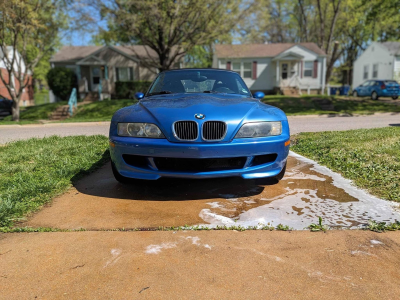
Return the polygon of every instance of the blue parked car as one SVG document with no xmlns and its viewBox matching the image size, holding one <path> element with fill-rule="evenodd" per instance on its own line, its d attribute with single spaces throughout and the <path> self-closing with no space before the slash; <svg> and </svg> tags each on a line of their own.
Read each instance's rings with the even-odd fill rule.
<svg viewBox="0 0 400 300">
<path fill-rule="evenodd" d="M 154 81 L 145 95 L 141 93 L 136 93 L 137 104 L 120 109 L 114 115 L 111 122 L 109 135 L 112 170 L 115 177 L 118 181 L 125 183 L 131 178 L 153 180 L 163 177 L 204 178 L 240 176 L 247 179 L 270 177 L 281 180 L 285 172 L 290 141 L 289 126 L 285 113 L 279 109 L 263 103 L 259 100 L 265 96 L 262 92 L 256 92 L 253 96 L 240 76 L 232 71 L 212 69 L 182 69 L 161 72 Z"/>
<path fill-rule="evenodd" d="M 354 97 L 361 96 L 359 97 L 370 96 L 374 100 L 378 100 L 379 97 L 392 97 L 392 99 L 397 99 L 400 93 L 399 85 L 396 81 L 392 80 L 368 80 L 358 87 L 354 89 L 353 94 Z"/>
</svg>

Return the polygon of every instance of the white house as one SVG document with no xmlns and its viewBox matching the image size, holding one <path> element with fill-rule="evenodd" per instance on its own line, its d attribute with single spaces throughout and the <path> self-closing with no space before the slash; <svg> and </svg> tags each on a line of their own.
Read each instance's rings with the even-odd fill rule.
<svg viewBox="0 0 400 300">
<path fill-rule="evenodd" d="M 251 91 L 262 91 L 267 93 L 280 92 L 285 94 L 306 93 L 319 93 L 325 90 L 326 60 L 326 53 L 314 43 L 301 43 L 297 44 L 289 43 L 277 43 L 275 44 L 246 44 L 224 45 L 216 45 L 213 60 L 213 67 L 217 68 L 233 70 L 240 74 Z"/>
<path fill-rule="evenodd" d="M 10 74 L 14 88 L 14 92 L 19 89 L 20 83 L 15 75 L 20 71 L 22 74 L 27 73 L 26 80 L 28 84 L 23 90 L 20 101 L 20 105 L 27 106 L 34 105 L 34 100 L 32 80 L 32 73 L 30 70 L 26 70 L 26 66 L 24 61 L 18 50 L 14 50 L 13 46 L 7 46 L 4 48 L 0 47 L 0 71 L 2 74 L 3 78 L 8 85 L 10 82 Z M 0 80 L 0 98 L 12 99 L 12 98 L 2 80 Z M 10 66 L 15 54 L 13 69 L 15 73 L 9 74 L 7 70 L 7 66 Z"/>
<path fill-rule="evenodd" d="M 354 63 L 353 68 L 353 88 L 355 88 L 365 81 L 370 79 L 395 80 L 400 81 L 400 42 L 387 42 L 381 43 L 377 42 L 373 42 Z"/>
</svg>

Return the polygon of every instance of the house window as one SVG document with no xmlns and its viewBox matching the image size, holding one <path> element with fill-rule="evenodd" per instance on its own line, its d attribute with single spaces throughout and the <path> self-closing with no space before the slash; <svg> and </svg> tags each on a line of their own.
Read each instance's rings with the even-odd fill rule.
<svg viewBox="0 0 400 300">
<path fill-rule="evenodd" d="M 243 65 L 243 78 L 252 78 L 252 63 L 250 62 L 244 62 Z"/>
<path fill-rule="evenodd" d="M 239 62 L 233 62 L 232 65 L 232 71 L 237 72 L 240 76 L 241 72 L 241 63 Z"/>
<path fill-rule="evenodd" d="M 363 80 L 368 79 L 368 65 L 366 65 L 364 66 L 363 79 L 365 79 Z"/>
<path fill-rule="evenodd" d="M 119 68 L 116 68 L 116 81 L 133 81 L 134 79 L 133 72 L 133 68 L 131 67 L 123 67 Z"/>
<path fill-rule="evenodd" d="M 304 63 L 304 77 L 313 77 L 313 61 L 307 61 L 305 62 Z"/>
<path fill-rule="evenodd" d="M 373 67 L 373 73 L 372 78 L 377 78 L 378 76 L 378 64 L 374 64 Z"/>
</svg>

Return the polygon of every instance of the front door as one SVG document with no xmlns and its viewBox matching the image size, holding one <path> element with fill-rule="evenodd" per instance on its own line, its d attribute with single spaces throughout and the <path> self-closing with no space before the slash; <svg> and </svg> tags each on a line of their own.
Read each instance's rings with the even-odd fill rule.
<svg viewBox="0 0 400 300">
<path fill-rule="evenodd" d="M 288 63 L 282 63 L 281 68 L 282 72 L 281 70 L 281 78 L 284 80 L 288 79 Z"/>
<path fill-rule="evenodd" d="M 92 66 L 91 69 L 92 91 L 96 92 L 97 90 L 98 92 L 98 88 L 101 81 L 101 68 L 97 66 Z"/>
</svg>

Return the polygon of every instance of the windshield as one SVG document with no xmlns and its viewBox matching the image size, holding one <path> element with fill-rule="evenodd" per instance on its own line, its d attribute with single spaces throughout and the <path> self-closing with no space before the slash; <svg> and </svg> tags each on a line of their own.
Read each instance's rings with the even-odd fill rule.
<svg viewBox="0 0 400 300">
<path fill-rule="evenodd" d="M 158 76 L 148 92 L 147 96 L 162 94 L 185 93 L 218 93 L 237 94 L 250 96 L 251 94 L 247 87 L 239 75 L 233 72 L 214 70 L 181 70 L 179 71 L 163 72 Z"/>
</svg>

